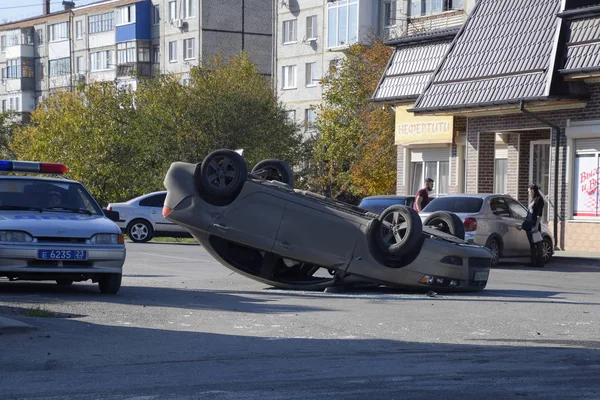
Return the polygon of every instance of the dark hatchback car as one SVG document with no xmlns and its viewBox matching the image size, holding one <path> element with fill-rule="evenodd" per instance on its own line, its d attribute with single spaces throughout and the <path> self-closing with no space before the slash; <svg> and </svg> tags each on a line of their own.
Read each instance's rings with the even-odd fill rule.
<svg viewBox="0 0 600 400">
<path fill-rule="evenodd" d="M 414 196 L 404 195 L 380 195 L 376 196 L 370 196 L 363 199 L 359 205 L 360 208 L 374 213 L 380 214 L 384 210 L 390 206 L 399 204 L 404 205 L 408 207 L 413 208 L 414 200 Z"/>
</svg>

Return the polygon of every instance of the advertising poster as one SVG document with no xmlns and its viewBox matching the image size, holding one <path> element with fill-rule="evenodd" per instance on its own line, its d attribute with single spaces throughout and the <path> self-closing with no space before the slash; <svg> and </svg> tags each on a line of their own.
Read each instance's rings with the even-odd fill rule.
<svg viewBox="0 0 600 400">
<path fill-rule="evenodd" d="M 600 217 L 598 207 L 598 186 L 599 174 L 598 159 L 594 153 L 589 155 L 577 155 L 575 162 L 574 203 L 574 216 L 581 217 Z"/>
</svg>

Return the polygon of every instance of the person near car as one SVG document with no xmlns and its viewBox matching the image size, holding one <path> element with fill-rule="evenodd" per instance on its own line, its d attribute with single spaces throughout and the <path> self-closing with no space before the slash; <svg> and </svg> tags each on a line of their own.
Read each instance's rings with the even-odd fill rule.
<svg viewBox="0 0 600 400">
<path fill-rule="evenodd" d="M 537 185 L 532 183 L 528 187 L 528 191 L 530 202 L 528 206 L 528 215 L 526 220 L 523 225 L 523 229 L 526 231 L 530 246 L 531 256 L 531 266 L 536 267 L 543 267 L 543 258 L 541 242 L 537 243 L 534 242 L 533 233 L 536 230 L 541 233 L 541 222 L 539 218 L 542 216 L 544 205 L 544 200 Z"/>
<path fill-rule="evenodd" d="M 426 178 L 424 182 L 425 186 L 416 193 L 415 197 L 414 206 L 413 206 L 416 211 L 419 212 L 430 202 L 429 192 L 433 190 L 434 180 L 430 178 Z"/>
</svg>

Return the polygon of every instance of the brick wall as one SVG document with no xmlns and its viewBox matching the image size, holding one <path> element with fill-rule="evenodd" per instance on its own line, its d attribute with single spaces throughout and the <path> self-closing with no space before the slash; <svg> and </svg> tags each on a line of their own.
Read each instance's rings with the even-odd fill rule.
<svg viewBox="0 0 600 400">
<path fill-rule="evenodd" d="M 520 157 L 519 148 L 520 150 L 520 139 L 521 137 L 519 133 L 510 133 L 508 141 L 507 172 L 507 193 L 518 199 L 519 187 L 519 179 Z"/>
<path fill-rule="evenodd" d="M 404 177 L 404 162 L 405 164 L 404 155 L 404 146 L 396 146 L 397 150 L 397 178 L 396 183 L 397 181 L 396 195 L 405 195 L 407 190 L 405 186 L 406 184 Z"/>
</svg>

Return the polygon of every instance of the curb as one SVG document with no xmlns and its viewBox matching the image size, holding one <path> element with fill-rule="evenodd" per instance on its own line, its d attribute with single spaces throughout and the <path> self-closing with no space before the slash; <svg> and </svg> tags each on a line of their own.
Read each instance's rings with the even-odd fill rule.
<svg viewBox="0 0 600 400">
<path fill-rule="evenodd" d="M 37 328 L 28 324 L 12 319 L 0 317 L 0 335 L 9 334 L 14 334 L 25 333 L 30 332 L 37 329 Z"/>
<path fill-rule="evenodd" d="M 584 265 L 589 266 L 600 267 L 600 258 L 590 257 L 590 258 L 570 256 L 559 256 L 555 255 L 553 258 L 553 261 L 565 263 L 575 265 Z"/>
</svg>

